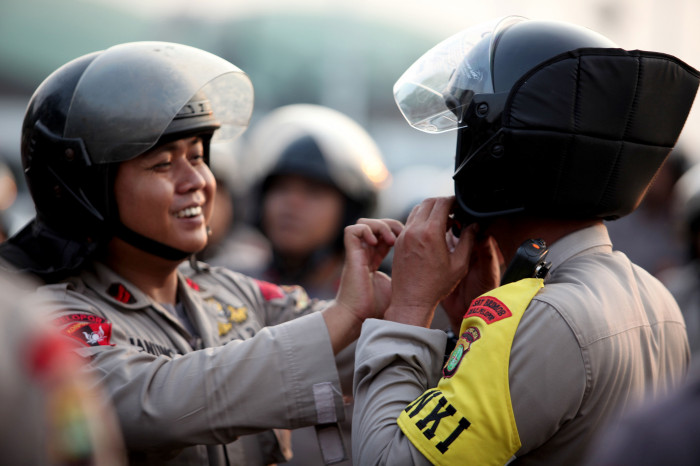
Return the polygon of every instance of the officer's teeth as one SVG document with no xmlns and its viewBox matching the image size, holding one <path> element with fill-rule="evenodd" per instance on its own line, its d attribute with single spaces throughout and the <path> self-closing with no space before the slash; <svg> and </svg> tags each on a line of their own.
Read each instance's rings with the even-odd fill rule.
<svg viewBox="0 0 700 466">
<path fill-rule="evenodd" d="M 195 207 L 192 207 L 184 209 L 180 211 L 176 214 L 176 217 L 179 218 L 193 217 L 201 214 L 203 209 L 199 206 Z"/>
</svg>

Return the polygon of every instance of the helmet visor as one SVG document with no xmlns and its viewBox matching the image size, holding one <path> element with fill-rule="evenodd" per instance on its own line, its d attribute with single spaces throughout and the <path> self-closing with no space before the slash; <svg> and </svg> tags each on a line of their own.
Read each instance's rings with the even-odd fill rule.
<svg viewBox="0 0 700 466">
<path fill-rule="evenodd" d="M 462 127 L 461 116 L 470 103 L 474 94 L 493 93 L 491 62 L 494 40 L 503 29 L 526 18 L 510 16 L 469 28 L 448 38 L 428 51 L 409 67 L 394 85 L 394 98 L 401 112 L 411 126 L 424 132 L 441 133 Z"/>
<path fill-rule="evenodd" d="M 215 139 L 230 139 L 245 131 L 253 110 L 253 88 L 247 74 L 224 59 L 199 49 L 179 44 L 159 42 L 133 42 L 119 45 L 102 52 L 85 71 L 76 88 L 66 120 L 65 137 L 81 138 L 94 163 L 107 163 L 124 161 L 134 158 L 154 146 L 174 118 L 196 93 L 203 93 L 209 101 L 213 115 L 221 127 L 215 134 Z"/>
</svg>

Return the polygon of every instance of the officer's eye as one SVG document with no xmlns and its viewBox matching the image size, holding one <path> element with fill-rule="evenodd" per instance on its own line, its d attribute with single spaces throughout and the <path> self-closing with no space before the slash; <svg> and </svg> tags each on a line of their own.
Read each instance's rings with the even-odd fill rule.
<svg viewBox="0 0 700 466">
<path fill-rule="evenodd" d="M 156 171 L 160 171 L 167 170 L 172 164 L 173 163 L 169 160 L 163 160 L 156 163 L 154 163 L 150 168 L 150 169 Z"/>
</svg>

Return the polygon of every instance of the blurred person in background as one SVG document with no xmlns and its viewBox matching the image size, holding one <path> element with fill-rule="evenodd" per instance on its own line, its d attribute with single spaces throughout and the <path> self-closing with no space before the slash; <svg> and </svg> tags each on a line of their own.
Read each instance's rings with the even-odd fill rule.
<svg viewBox="0 0 700 466">
<path fill-rule="evenodd" d="M 244 272 L 255 270 L 263 263 L 267 263 L 271 256 L 269 242 L 249 221 L 249 212 L 253 206 L 250 197 L 251 186 L 250 169 L 242 163 L 241 138 L 229 142 L 212 144 L 210 151 L 210 166 L 216 181 L 216 189 L 214 207 L 209 225 L 209 240 L 205 249 L 197 254 L 198 258 L 212 265 L 225 267 L 234 270 Z"/>
<path fill-rule="evenodd" d="M 335 355 L 357 338 L 364 318 L 381 316 L 387 304 L 388 277 L 375 272 L 402 225 L 366 219 L 345 229 L 349 265 L 334 302 L 312 301 L 300 286 L 280 287 L 193 259 L 207 244 L 216 182 L 208 166 L 210 141 L 236 137 L 246 129 L 253 109 L 253 87 L 247 75 L 231 63 L 205 51 L 180 44 L 160 42 L 130 42 L 81 56 L 63 65 L 44 80 L 29 101 L 22 128 L 22 164 L 37 216 L 23 229 L 0 245 L 0 255 L 17 271 L 31 274 L 47 283 L 33 295 L 32 305 L 57 327 L 85 368 L 104 388 L 116 411 L 131 464 L 272 464 L 286 460 L 291 454 L 285 432 L 272 430 L 324 424 L 325 452 L 330 461 L 345 456 L 336 423 L 345 416 Z"/>
<path fill-rule="evenodd" d="M 375 216 L 379 193 L 391 180 L 378 147 L 369 134 L 353 120 L 336 110 L 312 104 L 293 104 L 276 109 L 260 121 L 251 131 L 245 151 L 246 166 L 251 167 L 257 179 L 251 197 L 253 222 L 269 241 L 272 252 L 271 260 L 247 272 L 256 277 L 279 284 L 298 284 L 304 287 L 311 297 L 326 299 L 336 295 L 343 263 L 343 229 L 360 218 Z"/>
<path fill-rule="evenodd" d="M 0 453 L 3 464 L 64 466 L 73 465 L 117 466 L 126 465 L 126 457 L 117 420 L 106 393 L 80 370 L 81 359 L 75 356 L 57 331 L 31 304 L 28 298 L 37 285 L 31 278 L 2 270 L 0 276 L 0 399 Z M 0 161 L 0 220 L 5 234 L 8 226 L 3 215 L 17 198 L 17 185 L 13 174 L 7 165 Z"/>
<path fill-rule="evenodd" d="M 472 27 L 441 42 L 408 68 L 393 88 L 396 102 L 411 126 L 430 132 L 457 130 L 453 197 L 431 198 L 414 208 L 394 245 L 391 301 L 383 319 L 366 319 L 357 345 L 354 376 L 353 459 L 359 464 L 579 464 L 594 434 L 614 416 L 647 398 L 672 391 L 686 376 L 690 354 L 682 315 L 672 296 L 657 279 L 614 249 L 602 219 L 625 216 L 635 209 L 678 138 L 697 93 L 700 73 L 674 56 L 652 52 L 622 50 L 606 37 L 572 23 L 507 17 Z M 445 362 L 446 333 L 428 328 L 439 302 L 446 310 L 458 340 Z M 499 255 L 509 267 L 502 272 Z"/>
<path fill-rule="evenodd" d="M 14 175 L 6 163 L 0 160 L 0 242 L 5 241 L 9 235 L 9 220 L 6 213 L 16 200 L 18 191 L 16 181 Z"/>
<path fill-rule="evenodd" d="M 675 184 L 688 167 L 688 159 L 683 149 L 678 145 L 671 153 L 655 177 L 639 207 L 629 215 L 606 223 L 612 241 L 616 248 L 627 255 L 631 261 L 640 266 L 653 275 L 658 277 L 665 269 L 678 266 L 685 261 L 685 250 L 684 245 L 675 234 L 671 193 Z"/>
<path fill-rule="evenodd" d="M 274 110 L 259 121 L 251 131 L 244 150 L 245 164 L 255 175 L 255 184 L 252 191 L 252 223 L 258 227 L 269 243 L 271 254 L 267 261 L 259 263 L 255 269 L 242 269 L 245 273 L 263 280 L 283 285 L 300 284 L 312 298 L 329 299 L 337 294 L 344 262 L 343 230 L 362 217 L 375 216 L 379 193 L 391 180 L 379 149 L 370 135 L 351 118 L 331 108 L 309 104 L 292 104 Z M 292 445 L 295 455 L 289 464 L 300 465 L 324 464 L 314 427 L 292 431 Z M 341 372 L 341 383 L 347 419 L 340 424 L 348 452 L 351 438 L 353 344 L 337 356 L 347 370 Z M 352 464 L 350 457 L 342 464 Z"/>
<path fill-rule="evenodd" d="M 596 433 L 595 438 L 585 458 L 585 466 L 643 466 L 647 465 L 684 466 L 694 466 L 700 463 L 700 388 L 700 365 L 697 360 L 693 364 L 687 379 L 681 386 L 656 400 L 651 400 L 632 410 Z"/>
<path fill-rule="evenodd" d="M 16 274 L 0 273 L 0 378 L 0 456 L 4 465 L 88 466 L 119 466 L 127 464 L 125 452 L 118 423 L 109 398 L 99 385 L 79 368 L 83 362 L 72 351 L 58 332 L 26 299 L 35 286 L 29 279 L 20 278 Z"/>
<path fill-rule="evenodd" d="M 695 164 L 678 181 L 672 191 L 672 203 L 671 208 L 675 229 L 674 233 L 681 243 L 685 245 L 685 261 L 679 266 L 665 270 L 659 277 L 673 295 L 683 313 L 687 328 L 690 346 L 694 359 L 700 356 L 700 164 Z"/>
</svg>

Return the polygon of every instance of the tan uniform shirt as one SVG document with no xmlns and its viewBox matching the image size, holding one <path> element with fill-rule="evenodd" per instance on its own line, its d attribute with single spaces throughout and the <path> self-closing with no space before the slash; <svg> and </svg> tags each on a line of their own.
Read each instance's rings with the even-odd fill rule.
<svg viewBox="0 0 700 466">
<path fill-rule="evenodd" d="M 178 317 L 102 264 L 95 263 L 92 268 L 65 283 L 41 287 L 36 295 L 41 306 L 53 314 L 53 320 L 74 343 L 78 353 L 90 359 L 90 366 L 99 376 L 116 407 L 132 462 L 182 464 L 251 464 L 271 462 L 275 457 L 251 458 L 244 441 L 234 442 L 238 436 L 275 428 L 291 428 L 343 419 L 343 405 L 335 362 L 324 320 L 318 310 L 323 303 L 309 300 L 300 288 L 282 288 L 221 269 L 205 269 L 199 273 L 190 272 L 194 280 L 179 274 L 178 298 L 196 334 L 191 333 Z"/>
<path fill-rule="evenodd" d="M 512 464 L 575 464 L 581 460 L 592 435 L 619 410 L 624 410 L 647 396 L 664 393 L 683 379 L 689 363 L 689 348 L 683 319 L 676 303 L 660 282 L 618 252 L 613 252 L 605 226 L 596 226 L 573 233 L 552 245 L 547 260 L 552 262 L 551 272 L 523 315 L 512 342 L 508 370 L 510 398 L 521 445 Z M 437 385 L 442 367 L 445 338 L 443 332 L 373 319 L 366 321 L 358 343 L 354 384 L 355 408 L 353 416 L 353 458 L 360 464 L 427 464 L 427 460 L 410 442 L 396 424 L 396 419 L 403 409 L 429 388 Z M 503 402 L 502 394 L 494 393 L 494 403 Z M 489 377 L 489 373 L 470 373 L 470 377 Z M 460 370 L 470 370 L 464 362 Z M 463 464 L 471 464 L 465 456 Z"/>
</svg>

